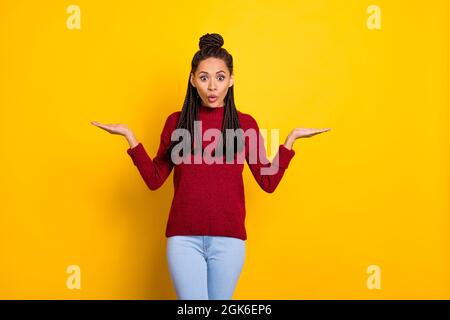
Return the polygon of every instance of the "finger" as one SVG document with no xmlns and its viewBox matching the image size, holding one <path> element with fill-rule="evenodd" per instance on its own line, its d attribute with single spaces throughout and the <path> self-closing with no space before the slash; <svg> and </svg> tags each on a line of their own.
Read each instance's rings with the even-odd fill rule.
<svg viewBox="0 0 450 320">
<path fill-rule="evenodd" d="M 90 123 L 98 127 L 104 128 L 104 125 L 98 122 L 94 121 L 93 121 Z"/>
<path fill-rule="evenodd" d="M 326 131 L 329 131 L 327 130 L 318 130 L 316 131 L 315 131 L 307 135 L 308 137 L 316 135 L 322 133 Z"/>
<path fill-rule="evenodd" d="M 110 126 L 99 124 L 96 125 L 96 126 L 106 131 L 111 132 L 111 128 L 108 127 Z"/>
<path fill-rule="evenodd" d="M 95 125 L 101 128 L 105 129 L 109 126 L 99 123 L 95 124 Z"/>
</svg>

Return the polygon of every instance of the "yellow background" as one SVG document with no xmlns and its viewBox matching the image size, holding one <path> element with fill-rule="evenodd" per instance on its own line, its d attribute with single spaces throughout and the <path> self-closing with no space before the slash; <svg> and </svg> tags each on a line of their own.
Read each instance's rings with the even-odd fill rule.
<svg viewBox="0 0 450 320">
<path fill-rule="evenodd" d="M 328 132 L 294 142 L 296 154 L 275 193 L 267 195 L 256 183 L 246 165 L 244 171 L 247 206 L 247 256 L 234 299 L 381 299 L 450 298 L 449 203 L 449 33 L 450 9 L 447 1 L 259 1 L 58 1 L 0 1 L 0 183 L 1 199 L 0 232 L 0 299 L 176 299 L 166 264 L 164 232 L 173 192 L 172 173 L 159 191 L 148 190 L 125 150 L 129 147 L 125 139 L 92 126 L 89 121 L 128 124 L 153 158 L 156 153 L 163 124 L 168 114 L 182 109 L 191 61 L 203 33 L 220 33 L 235 62 L 235 93 L 237 110 L 254 115 L 262 129 L 280 129 L 281 143 L 294 127 L 333 128 Z M 73 3 L 81 8 L 81 30 L 68 30 L 66 8 Z M 381 30 L 367 29 L 367 7 L 373 3 L 381 7 Z M 66 286 L 68 265 L 81 266 L 81 290 L 69 290 Z M 381 267 L 381 290 L 369 290 L 366 285 L 368 265 Z"/>
</svg>

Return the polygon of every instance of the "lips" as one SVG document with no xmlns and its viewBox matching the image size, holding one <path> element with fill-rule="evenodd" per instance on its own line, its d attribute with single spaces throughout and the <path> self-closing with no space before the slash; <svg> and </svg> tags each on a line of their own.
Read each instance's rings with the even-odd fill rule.
<svg viewBox="0 0 450 320">
<path fill-rule="evenodd" d="M 217 96 L 208 96 L 208 100 L 209 102 L 213 102 L 217 100 Z"/>
</svg>

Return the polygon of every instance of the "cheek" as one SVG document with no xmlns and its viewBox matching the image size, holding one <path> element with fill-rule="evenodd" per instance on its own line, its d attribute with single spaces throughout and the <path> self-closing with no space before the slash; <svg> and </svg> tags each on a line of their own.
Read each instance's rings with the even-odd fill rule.
<svg viewBox="0 0 450 320">
<path fill-rule="evenodd" d="M 229 87 L 229 83 L 225 83 L 227 84 L 223 84 L 221 92 L 221 93 L 224 97 L 226 95 L 229 88 L 228 85 Z"/>
<path fill-rule="evenodd" d="M 206 87 L 203 83 L 203 85 L 200 85 L 199 90 L 202 95 L 206 96 L 208 91 L 207 86 Z"/>
</svg>

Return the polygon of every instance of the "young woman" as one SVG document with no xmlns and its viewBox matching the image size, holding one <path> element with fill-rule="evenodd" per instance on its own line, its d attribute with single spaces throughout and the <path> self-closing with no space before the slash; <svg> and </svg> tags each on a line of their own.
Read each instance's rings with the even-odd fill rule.
<svg viewBox="0 0 450 320">
<path fill-rule="evenodd" d="M 178 299 L 231 299 L 244 264 L 246 248 L 245 204 L 242 174 L 243 162 L 247 162 L 256 181 L 264 191 L 271 193 L 275 190 L 295 153 L 292 147 L 297 138 L 309 137 L 331 129 L 296 128 L 290 132 L 271 163 L 266 157 L 263 139 L 256 121 L 252 116 L 237 110 L 234 100 L 233 58 L 223 46 L 224 41 L 220 34 L 204 34 L 200 39 L 199 48 L 192 60 L 186 97 L 181 111 L 171 113 L 167 118 L 160 137 L 160 146 L 156 155 L 152 160 L 126 124 L 91 123 L 111 133 L 123 135 L 131 146 L 127 151 L 147 186 L 152 190 L 158 190 L 174 168 L 174 193 L 166 229 L 167 260 L 171 277 Z M 240 133 L 230 137 L 225 134 L 231 130 Z M 245 137 L 253 140 L 257 143 L 246 143 Z M 198 135 L 204 137 L 199 142 Z M 178 135 L 181 139 L 174 139 Z"/>
</svg>

